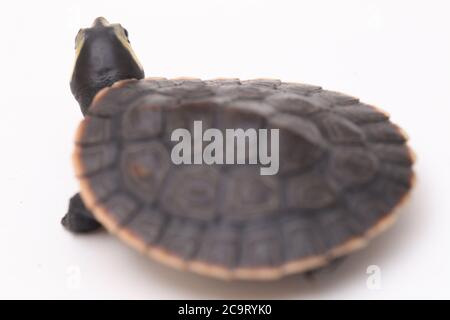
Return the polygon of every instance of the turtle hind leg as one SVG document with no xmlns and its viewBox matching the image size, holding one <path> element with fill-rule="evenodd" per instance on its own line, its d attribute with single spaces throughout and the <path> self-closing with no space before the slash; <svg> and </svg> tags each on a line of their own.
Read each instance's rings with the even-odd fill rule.
<svg viewBox="0 0 450 320">
<path fill-rule="evenodd" d="M 94 218 L 92 214 L 85 206 L 83 202 L 79 193 L 77 193 L 70 199 L 68 211 L 61 221 L 62 225 L 68 230 L 74 233 L 85 233 L 97 230 L 101 227 L 101 224 Z"/>
</svg>

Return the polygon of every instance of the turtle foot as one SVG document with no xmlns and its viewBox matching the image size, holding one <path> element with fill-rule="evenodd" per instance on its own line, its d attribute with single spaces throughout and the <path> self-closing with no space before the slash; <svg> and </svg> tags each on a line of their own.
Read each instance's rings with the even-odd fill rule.
<svg viewBox="0 0 450 320">
<path fill-rule="evenodd" d="M 79 193 L 77 193 L 70 199 L 69 203 L 69 207 L 68 211 L 61 221 L 62 225 L 68 230 L 74 233 L 85 233 L 97 230 L 102 226 L 98 221 L 96 221 L 92 214 L 85 206 L 83 202 Z"/>
</svg>

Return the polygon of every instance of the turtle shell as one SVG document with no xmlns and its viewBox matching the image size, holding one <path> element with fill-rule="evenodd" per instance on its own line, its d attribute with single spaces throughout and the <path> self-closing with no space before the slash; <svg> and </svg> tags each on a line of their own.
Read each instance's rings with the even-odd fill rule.
<svg viewBox="0 0 450 320">
<path fill-rule="evenodd" d="M 133 247 L 159 261 L 177 268 L 223 279 L 275 279 L 288 274 L 302 272 L 321 267 L 338 258 L 366 245 L 368 241 L 392 224 L 396 217 L 394 210 L 403 200 L 411 188 L 413 179 L 413 158 L 401 129 L 389 121 L 387 114 L 350 96 L 309 85 L 262 79 L 243 81 L 236 79 L 220 79 L 214 80 L 149 78 L 142 80 L 125 80 L 99 92 L 77 132 L 74 165 L 80 182 L 82 199 L 98 220 L 111 232 Z M 279 129 L 279 172 L 275 175 L 260 175 L 259 168 L 252 165 L 195 164 L 176 165 L 170 160 L 173 143 L 169 137 L 175 128 L 185 128 L 192 132 L 194 120 L 201 120 L 204 128 L 232 128 Z"/>
</svg>

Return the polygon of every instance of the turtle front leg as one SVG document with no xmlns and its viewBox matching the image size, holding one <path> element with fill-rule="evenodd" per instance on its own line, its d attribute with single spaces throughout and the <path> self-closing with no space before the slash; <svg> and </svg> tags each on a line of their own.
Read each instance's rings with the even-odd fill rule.
<svg viewBox="0 0 450 320">
<path fill-rule="evenodd" d="M 93 216 L 91 212 L 87 209 L 83 202 L 79 193 L 77 193 L 70 199 L 68 211 L 61 221 L 62 225 L 68 230 L 74 233 L 85 233 L 93 231 L 99 229 L 101 225 Z"/>
</svg>

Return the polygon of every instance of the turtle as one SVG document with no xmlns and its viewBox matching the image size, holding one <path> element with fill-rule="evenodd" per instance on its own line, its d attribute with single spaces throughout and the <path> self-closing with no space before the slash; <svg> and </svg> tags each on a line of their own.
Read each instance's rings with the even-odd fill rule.
<svg viewBox="0 0 450 320">
<path fill-rule="evenodd" d="M 122 25 L 109 23 L 104 17 L 98 17 L 89 28 L 80 29 L 76 37 L 76 58 L 70 85 L 84 117 L 76 131 L 73 164 L 81 191 L 70 199 L 68 211 L 61 222 L 72 233 L 88 233 L 102 227 L 138 251 L 168 266 L 223 280 L 274 280 L 293 273 L 305 274 L 324 267 L 367 245 L 370 240 L 392 225 L 398 215 L 398 209 L 412 189 L 414 178 L 414 155 L 403 130 L 391 121 L 387 113 L 352 96 L 310 85 L 265 78 L 246 80 L 223 78 L 212 79 L 147 77 L 130 44 L 127 30 Z M 219 161 L 176 164 L 172 156 L 176 143 L 173 139 L 174 130 L 181 129 L 192 135 L 185 141 L 195 141 L 195 124 L 200 122 L 204 127 L 220 133 L 233 129 L 246 133 L 250 129 L 278 134 L 277 144 L 265 146 L 267 153 L 279 154 L 278 171 L 274 174 L 261 174 L 261 168 L 249 162 L 225 163 Z M 248 138 L 245 145 L 256 145 L 256 140 Z M 189 158 L 199 150 L 185 153 Z M 250 157 L 249 152 L 244 155 L 244 161 Z"/>
</svg>

